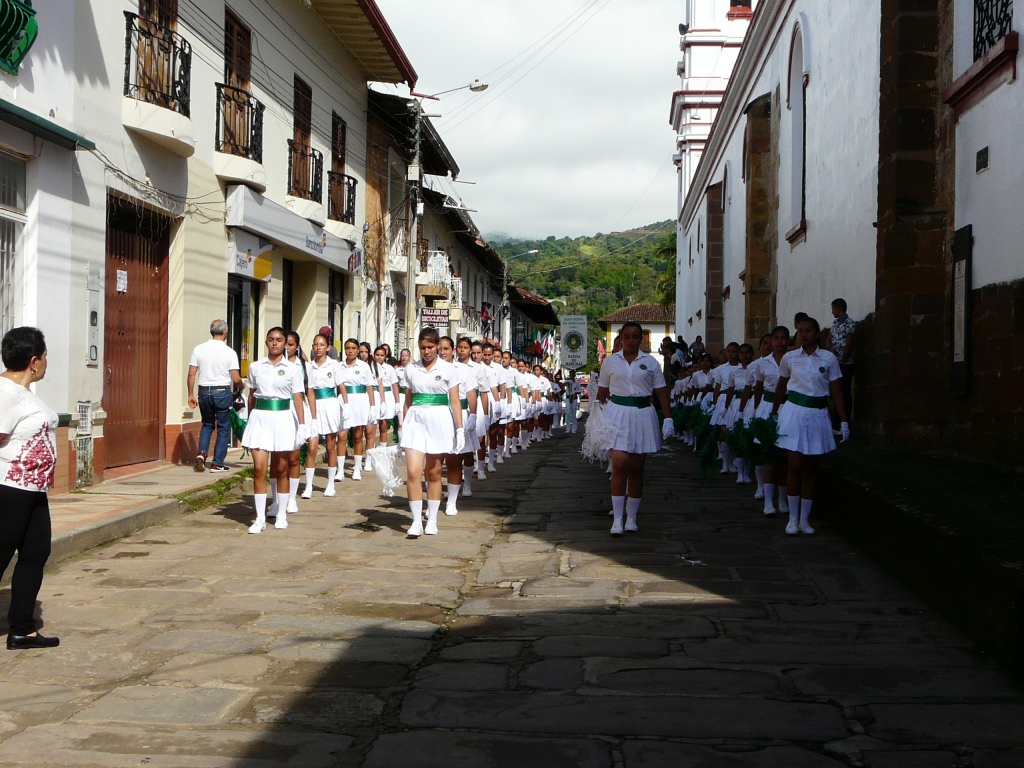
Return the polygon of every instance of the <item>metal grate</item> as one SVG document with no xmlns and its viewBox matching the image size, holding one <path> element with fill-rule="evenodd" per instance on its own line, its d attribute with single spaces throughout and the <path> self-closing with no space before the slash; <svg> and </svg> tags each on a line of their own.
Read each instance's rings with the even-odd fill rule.
<svg viewBox="0 0 1024 768">
<path fill-rule="evenodd" d="M 89 402 L 77 402 L 78 423 L 76 430 L 76 436 L 80 437 L 85 436 L 91 437 L 92 433 L 92 404 Z"/>
<path fill-rule="evenodd" d="M 1013 14 L 1013 0 L 974 0 L 974 60 L 978 60 L 1011 30 Z"/>
<path fill-rule="evenodd" d="M 75 439 L 76 461 L 76 487 L 82 487 L 91 485 L 93 480 L 93 441 L 91 437 L 80 437 Z"/>
<path fill-rule="evenodd" d="M 18 158 L 0 151 L 0 334 L 6 333 L 16 324 L 18 282 L 17 278 L 18 252 L 23 229 L 26 189 L 26 162 Z"/>
</svg>

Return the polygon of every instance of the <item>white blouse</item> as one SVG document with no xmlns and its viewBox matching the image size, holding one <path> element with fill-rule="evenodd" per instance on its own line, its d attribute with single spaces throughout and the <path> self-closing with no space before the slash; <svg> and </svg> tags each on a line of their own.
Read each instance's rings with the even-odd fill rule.
<svg viewBox="0 0 1024 768">
<path fill-rule="evenodd" d="M 276 364 L 272 364 L 267 357 L 250 364 L 247 380 L 247 386 L 252 390 L 257 398 L 289 399 L 296 393 L 304 394 L 304 386 L 302 366 L 288 362 L 283 356 Z"/>
<path fill-rule="evenodd" d="M 343 384 L 342 378 L 338 373 L 336 361 L 328 357 L 323 364 L 319 366 L 314 362 L 308 362 L 306 366 L 308 388 L 314 389 L 335 388 L 340 384 Z"/>
<path fill-rule="evenodd" d="M 350 386 L 358 386 L 375 387 L 376 381 L 368 364 L 362 360 L 356 359 L 351 366 L 342 360 L 338 364 L 338 369 L 343 378 L 342 384 Z"/>
<path fill-rule="evenodd" d="M 758 382 L 763 382 L 763 390 L 766 392 L 775 392 L 778 386 L 779 374 L 779 365 L 775 360 L 773 354 L 755 361 L 751 366 L 753 372 L 749 382 L 752 386 Z"/>
<path fill-rule="evenodd" d="M 424 394 L 448 394 L 450 389 L 461 382 L 461 377 L 455 366 L 438 358 L 431 369 L 427 370 L 421 360 L 407 366 L 407 373 L 408 385 L 413 393 Z"/>
<path fill-rule="evenodd" d="M 599 379 L 599 387 L 608 387 L 610 394 L 625 397 L 648 397 L 657 389 L 665 388 L 666 384 L 662 368 L 651 355 L 641 352 L 632 363 L 627 362 L 621 351 L 608 356 L 603 362 Z"/>
<path fill-rule="evenodd" d="M 832 352 L 818 348 L 813 354 L 809 355 L 799 348 L 785 354 L 779 366 L 780 377 L 789 379 L 787 390 L 800 393 L 812 397 L 822 397 L 829 395 L 829 383 L 842 378 L 838 360 Z"/>
</svg>

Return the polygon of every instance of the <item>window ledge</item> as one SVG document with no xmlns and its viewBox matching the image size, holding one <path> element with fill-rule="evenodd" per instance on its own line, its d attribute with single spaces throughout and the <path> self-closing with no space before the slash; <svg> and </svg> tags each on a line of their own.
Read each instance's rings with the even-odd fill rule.
<svg viewBox="0 0 1024 768">
<path fill-rule="evenodd" d="M 790 245 L 795 247 L 796 245 L 805 241 L 806 240 L 807 222 L 805 219 L 801 219 L 800 222 L 786 233 L 785 238 Z"/>
<path fill-rule="evenodd" d="M 947 88 L 942 95 L 944 102 L 950 105 L 957 119 L 968 110 L 979 103 L 1004 82 L 1013 82 L 1016 78 L 1016 63 L 1019 46 L 1019 33 L 1010 31 Z"/>
<path fill-rule="evenodd" d="M 739 5 L 740 6 L 731 6 L 729 11 L 727 14 L 727 19 L 731 21 L 743 19 L 751 19 L 753 16 L 753 11 L 751 7 Z"/>
</svg>

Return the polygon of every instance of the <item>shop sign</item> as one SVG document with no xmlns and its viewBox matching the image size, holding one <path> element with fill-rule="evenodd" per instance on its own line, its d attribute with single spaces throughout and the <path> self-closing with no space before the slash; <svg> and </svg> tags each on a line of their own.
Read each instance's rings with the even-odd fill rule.
<svg viewBox="0 0 1024 768">
<path fill-rule="evenodd" d="M 431 327 L 438 328 L 449 325 L 449 315 L 450 311 L 448 308 L 424 307 L 421 311 L 421 323 L 423 327 Z"/>
<path fill-rule="evenodd" d="M 269 282 L 271 278 L 272 262 L 270 254 L 274 248 L 274 244 L 270 241 L 253 234 L 245 230 L 234 229 L 234 244 L 232 249 L 229 273 L 255 280 Z"/>
</svg>

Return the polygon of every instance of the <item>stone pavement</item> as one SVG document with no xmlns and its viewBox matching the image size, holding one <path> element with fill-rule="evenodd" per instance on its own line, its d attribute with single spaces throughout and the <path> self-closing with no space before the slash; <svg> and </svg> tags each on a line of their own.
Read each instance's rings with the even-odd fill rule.
<svg viewBox="0 0 1024 768">
<path fill-rule="evenodd" d="M 459 517 L 442 517 L 440 535 L 407 541 L 405 500 L 381 500 L 375 482 L 345 480 L 339 497 L 305 502 L 287 530 L 248 536 L 249 504 L 238 502 L 172 520 L 70 560 L 47 575 L 41 596 L 45 628 L 63 638 L 59 650 L 0 654 L 0 766 L 336 766 L 372 768 L 560 766 L 646 768 L 750 767 L 1007 768 L 1024 765 L 1024 697 L 942 619 L 823 524 L 815 537 L 786 537 L 782 521 L 762 517 L 750 490 L 720 477 L 701 483 L 693 456 L 677 448 L 651 459 L 640 534 L 610 539 L 606 475 L 578 458 L 579 437 L 557 437 L 506 463 L 462 504 Z"/>
</svg>

